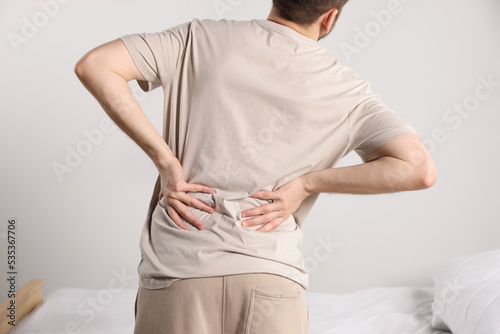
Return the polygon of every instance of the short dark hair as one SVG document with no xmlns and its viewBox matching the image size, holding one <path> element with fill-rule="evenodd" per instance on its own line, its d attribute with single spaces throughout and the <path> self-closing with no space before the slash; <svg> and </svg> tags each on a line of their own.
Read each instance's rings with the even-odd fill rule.
<svg viewBox="0 0 500 334">
<path fill-rule="evenodd" d="M 273 7 L 279 17 L 292 22 L 303 25 L 309 25 L 315 22 L 322 15 L 335 7 L 338 11 L 338 15 L 339 15 L 343 7 L 349 0 L 273 0 Z"/>
</svg>

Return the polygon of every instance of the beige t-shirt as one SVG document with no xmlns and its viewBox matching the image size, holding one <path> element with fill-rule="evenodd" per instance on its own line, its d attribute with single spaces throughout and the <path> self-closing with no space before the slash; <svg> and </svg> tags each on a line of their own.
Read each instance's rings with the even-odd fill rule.
<svg viewBox="0 0 500 334">
<path fill-rule="evenodd" d="M 340 159 L 353 150 L 365 161 L 366 155 L 395 136 L 418 132 L 387 107 L 362 79 L 349 67 L 343 65 L 320 44 L 290 28 L 271 21 L 258 19 L 248 21 L 195 19 L 160 32 L 131 34 L 121 37 L 136 65 L 148 82 L 147 92 L 162 86 L 164 94 L 164 138 L 183 167 L 186 182 L 203 184 L 212 188 L 214 193 L 189 193 L 210 205 L 216 204 L 216 211 L 212 214 L 187 206 L 205 225 L 205 230 L 199 230 L 185 221 L 188 231 L 177 226 L 166 213 L 163 201 L 158 201 L 160 186 L 158 175 L 140 240 L 141 260 L 138 269 L 141 287 L 152 289 L 162 288 L 181 278 L 204 277 L 260 272 L 280 275 L 298 282 L 307 290 L 309 279 L 300 248 L 302 241 L 302 225 L 319 194 L 310 195 L 293 214 L 272 232 L 255 232 L 261 226 L 241 227 L 241 211 L 270 202 L 248 196 L 261 189 L 273 190 L 307 172 L 333 167 Z M 322 222 L 312 222 L 321 228 Z"/>
</svg>

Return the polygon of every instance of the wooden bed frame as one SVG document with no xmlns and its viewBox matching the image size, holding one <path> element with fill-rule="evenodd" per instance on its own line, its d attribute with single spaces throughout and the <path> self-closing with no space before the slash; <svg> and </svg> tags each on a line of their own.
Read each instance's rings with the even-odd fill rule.
<svg viewBox="0 0 500 334">
<path fill-rule="evenodd" d="M 0 334 L 6 334 L 14 327 L 9 324 L 10 318 L 6 317 L 11 313 L 6 309 L 9 307 L 11 299 L 15 300 L 16 309 L 15 314 L 15 320 L 14 324 L 17 325 L 24 316 L 28 314 L 38 305 L 42 302 L 43 296 L 43 280 L 39 279 L 31 280 L 15 293 L 15 298 L 9 298 L 2 303 L 0 307 Z"/>
</svg>

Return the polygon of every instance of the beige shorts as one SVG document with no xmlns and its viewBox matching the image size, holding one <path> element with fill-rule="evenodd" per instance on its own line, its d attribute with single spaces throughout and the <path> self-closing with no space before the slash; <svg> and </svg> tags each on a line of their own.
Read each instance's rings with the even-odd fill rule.
<svg viewBox="0 0 500 334">
<path fill-rule="evenodd" d="M 304 288 L 295 281 L 278 275 L 263 273 L 254 273 L 201 278 L 181 279 L 162 289 L 147 289 L 139 287 L 136 298 L 135 307 L 135 327 L 134 334 L 307 334 L 309 327 L 309 310 Z"/>
</svg>

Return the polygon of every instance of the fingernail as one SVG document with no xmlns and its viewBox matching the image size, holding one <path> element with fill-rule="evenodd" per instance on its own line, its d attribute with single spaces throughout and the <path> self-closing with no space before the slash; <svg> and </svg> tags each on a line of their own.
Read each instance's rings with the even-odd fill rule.
<svg viewBox="0 0 500 334">
<path fill-rule="evenodd" d="M 247 226 L 247 223 L 246 222 L 242 222 L 241 226 L 242 225 L 243 226 Z"/>
<path fill-rule="evenodd" d="M 242 212 L 241 217 L 246 217 L 246 215 L 247 214 L 243 213 Z"/>
</svg>

